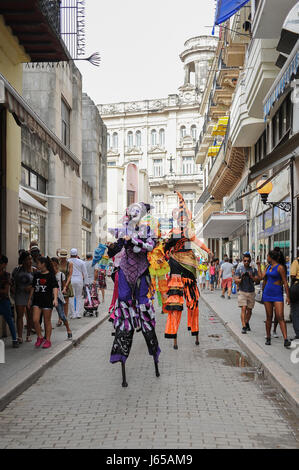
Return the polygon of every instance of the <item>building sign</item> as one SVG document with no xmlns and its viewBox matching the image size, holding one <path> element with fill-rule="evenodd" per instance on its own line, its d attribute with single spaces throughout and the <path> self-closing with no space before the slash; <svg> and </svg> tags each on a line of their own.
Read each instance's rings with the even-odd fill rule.
<svg viewBox="0 0 299 470">
<path fill-rule="evenodd" d="M 273 232 L 273 221 L 272 212 L 272 208 L 270 209 L 264 213 L 264 231 L 267 235 L 271 235 Z"/>
</svg>

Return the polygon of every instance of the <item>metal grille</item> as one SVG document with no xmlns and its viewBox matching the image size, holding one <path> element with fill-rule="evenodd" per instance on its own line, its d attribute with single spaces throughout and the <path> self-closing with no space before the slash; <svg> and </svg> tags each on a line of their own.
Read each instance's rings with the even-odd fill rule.
<svg viewBox="0 0 299 470">
<path fill-rule="evenodd" d="M 72 58 L 77 58 L 85 54 L 85 0 L 60 0 L 60 30 L 61 36 Z M 52 4 L 56 2 L 48 2 Z"/>
<path fill-rule="evenodd" d="M 50 24 L 54 31 L 59 35 L 60 35 L 60 0 L 39 0 L 40 7 L 44 15 L 47 17 Z"/>
</svg>

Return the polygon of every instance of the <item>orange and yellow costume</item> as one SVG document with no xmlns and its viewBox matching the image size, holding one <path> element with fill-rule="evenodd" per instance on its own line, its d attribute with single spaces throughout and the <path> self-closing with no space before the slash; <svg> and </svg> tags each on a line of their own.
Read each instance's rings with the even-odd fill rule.
<svg viewBox="0 0 299 470">
<path fill-rule="evenodd" d="M 197 259 L 191 247 L 191 241 L 209 254 L 212 252 L 201 241 L 196 238 L 192 225 L 190 212 L 187 208 L 184 200 L 181 194 L 177 192 L 180 202 L 177 219 L 179 227 L 171 231 L 165 245 L 166 256 L 169 258 L 170 274 L 168 285 L 167 299 L 165 304 L 165 308 L 168 314 L 165 332 L 165 337 L 176 339 L 185 299 L 188 313 L 187 322 L 188 330 L 191 330 L 191 334 L 197 337 L 197 343 L 198 345 L 199 323 L 199 311 L 198 306 L 199 294 L 196 277 Z"/>
<path fill-rule="evenodd" d="M 151 285 L 152 290 L 151 295 L 153 296 L 157 291 L 157 296 L 160 307 L 162 307 L 162 313 L 167 313 L 165 307 L 165 303 L 167 299 L 167 292 L 168 288 L 166 275 L 169 273 L 170 269 L 169 265 L 165 258 L 164 247 L 163 242 L 160 242 L 154 249 L 153 251 L 148 253 L 148 260 L 150 264 L 149 270 L 151 277 L 152 284 Z"/>
</svg>

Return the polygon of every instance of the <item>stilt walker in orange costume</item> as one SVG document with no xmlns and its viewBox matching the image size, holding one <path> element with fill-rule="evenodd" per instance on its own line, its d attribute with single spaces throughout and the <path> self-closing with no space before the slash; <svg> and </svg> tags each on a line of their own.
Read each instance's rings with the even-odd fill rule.
<svg viewBox="0 0 299 470">
<path fill-rule="evenodd" d="M 162 309 L 161 313 L 167 313 L 165 307 L 165 303 L 167 299 L 167 293 L 168 289 L 166 276 L 170 270 L 169 264 L 165 258 L 164 247 L 164 242 L 160 240 L 156 246 L 153 251 L 148 253 L 148 260 L 150 264 L 149 270 L 151 277 L 151 294 L 153 297 L 156 291 L 159 305 Z M 161 234 L 159 233 L 159 239 Z"/>
<path fill-rule="evenodd" d="M 174 338 L 174 349 L 178 349 L 177 340 L 177 334 L 181 318 L 185 296 L 187 309 L 187 324 L 192 336 L 196 337 L 195 345 L 199 344 L 198 336 L 199 334 L 199 311 L 198 307 L 199 293 L 196 278 L 196 257 L 191 247 L 191 241 L 212 256 L 211 251 L 201 241 L 196 238 L 195 233 L 192 227 L 192 216 L 186 205 L 181 193 L 175 191 L 179 198 L 179 208 L 176 215 L 178 226 L 171 231 L 165 245 L 165 251 L 166 255 L 169 259 L 170 273 L 168 284 L 167 300 L 165 305 L 168 315 L 165 332 L 165 338 Z"/>
</svg>

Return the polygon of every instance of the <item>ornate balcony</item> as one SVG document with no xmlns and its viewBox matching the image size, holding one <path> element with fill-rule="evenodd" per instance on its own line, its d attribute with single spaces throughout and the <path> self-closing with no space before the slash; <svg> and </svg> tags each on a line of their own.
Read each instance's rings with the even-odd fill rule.
<svg viewBox="0 0 299 470">
<path fill-rule="evenodd" d="M 65 16 L 67 9 L 71 10 L 70 16 L 74 14 L 74 9 L 78 9 L 77 0 L 74 0 L 74 5 L 68 3 L 62 7 L 63 3 L 59 0 L 1 0 L 0 5 L 0 13 L 4 18 L 6 25 L 10 27 L 14 35 L 18 38 L 19 42 L 24 48 L 26 52 L 30 57 L 32 62 L 49 62 L 68 61 L 71 57 L 67 47 L 61 36 L 68 37 L 68 35 L 77 38 L 76 33 L 72 34 L 73 24 L 70 24 L 70 19 L 66 24 L 64 20 L 64 28 L 70 30 L 61 32 L 61 19 L 62 11 Z"/>
</svg>

